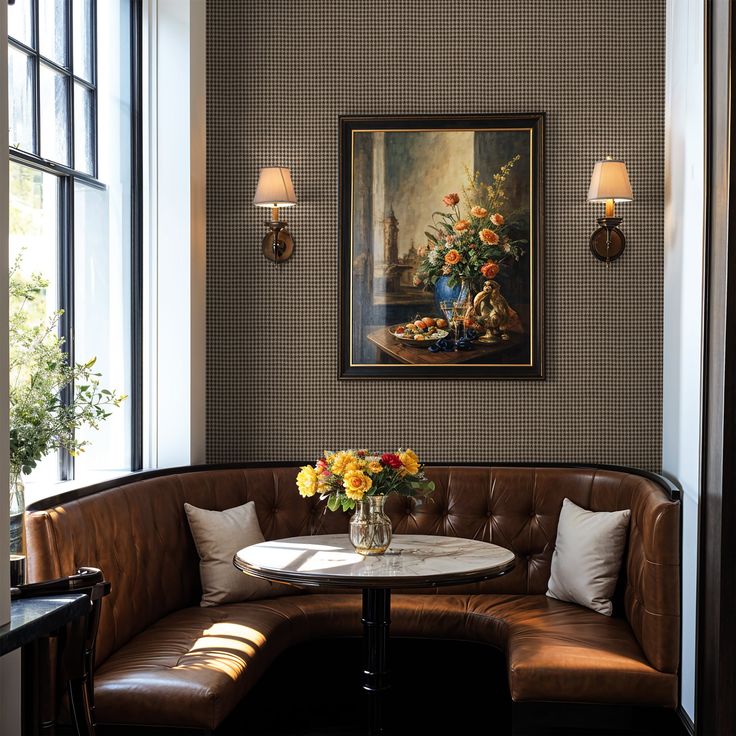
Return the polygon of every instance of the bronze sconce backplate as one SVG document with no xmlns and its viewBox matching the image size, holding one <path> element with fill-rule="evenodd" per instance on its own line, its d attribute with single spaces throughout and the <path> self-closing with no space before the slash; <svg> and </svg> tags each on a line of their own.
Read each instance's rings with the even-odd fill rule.
<svg viewBox="0 0 736 736">
<path fill-rule="evenodd" d="M 285 228 L 286 222 L 281 221 L 277 222 L 265 222 L 270 231 L 263 239 L 262 244 L 262 251 L 264 256 L 268 259 L 274 262 L 279 263 L 286 261 L 292 256 L 294 249 L 294 241 L 292 236 Z"/>
<path fill-rule="evenodd" d="M 594 231 L 590 239 L 590 250 L 594 257 L 600 261 L 608 263 L 617 259 L 623 254 L 626 246 L 626 240 L 623 232 L 619 229 L 618 225 L 622 222 L 622 218 L 614 217 L 604 217 L 597 220 L 600 226 Z"/>
</svg>

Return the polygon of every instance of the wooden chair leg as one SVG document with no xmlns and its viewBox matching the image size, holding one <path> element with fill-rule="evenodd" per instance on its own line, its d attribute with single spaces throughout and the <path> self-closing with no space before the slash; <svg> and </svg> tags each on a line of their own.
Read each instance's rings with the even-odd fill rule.
<svg viewBox="0 0 736 736">
<path fill-rule="evenodd" d="M 68 693 L 70 716 L 75 730 L 76 736 L 95 736 L 95 727 L 92 721 L 91 715 L 91 711 L 86 683 L 84 679 L 74 679 L 69 681 L 68 686 Z"/>
</svg>

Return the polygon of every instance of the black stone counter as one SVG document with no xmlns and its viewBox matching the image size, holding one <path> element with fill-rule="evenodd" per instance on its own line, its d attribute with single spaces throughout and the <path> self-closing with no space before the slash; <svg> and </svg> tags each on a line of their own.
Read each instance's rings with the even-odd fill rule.
<svg viewBox="0 0 736 736">
<path fill-rule="evenodd" d="M 9 624 L 0 627 L 0 656 L 25 645 L 30 642 L 48 635 L 73 620 L 87 613 L 91 605 L 88 595 L 81 593 L 72 593 L 64 595 L 35 598 L 18 599 L 11 601 L 11 620 Z"/>
</svg>

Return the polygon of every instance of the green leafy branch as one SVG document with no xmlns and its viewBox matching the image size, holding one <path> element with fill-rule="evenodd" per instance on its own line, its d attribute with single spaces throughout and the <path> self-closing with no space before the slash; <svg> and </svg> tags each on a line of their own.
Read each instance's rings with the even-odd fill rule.
<svg viewBox="0 0 736 736">
<path fill-rule="evenodd" d="M 16 258 L 9 272 L 10 315 L 9 320 L 10 354 L 10 430 L 9 434 L 11 474 L 29 474 L 43 457 L 53 450 L 62 449 L 76 457 L 90 442 L 78 439 L 77 431 L 86 427 L 96 430 L 127 397 L 107 388 L 100 388 L 102 374 L 94 370 L 96 358 L 80 363 L 70 364 L 63 340 L 58 334 L 58 324 L 63 312 L 59 310 L 46 317 L 43 300 L 49 282 L 38 273 L 26 278 L 21 272 L 22 254 Z M 62 399 L 64 393 L 70 394 L 68 402 Z"/>
</svg>

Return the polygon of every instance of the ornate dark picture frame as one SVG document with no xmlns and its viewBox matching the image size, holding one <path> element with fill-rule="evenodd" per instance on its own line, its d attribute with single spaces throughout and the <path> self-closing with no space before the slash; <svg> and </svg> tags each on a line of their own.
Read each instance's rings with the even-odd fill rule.
<svg viewBox="0 0 736 736">
<path fill-rule="evenodd" d="M 524 114 L 444 116 L 342 116 L 339 120 L 340 152 L 340 307 L 339 378 L 397 378 L 544 379 L 544 113 Z"/>
</svg>

